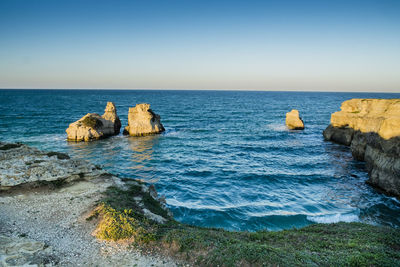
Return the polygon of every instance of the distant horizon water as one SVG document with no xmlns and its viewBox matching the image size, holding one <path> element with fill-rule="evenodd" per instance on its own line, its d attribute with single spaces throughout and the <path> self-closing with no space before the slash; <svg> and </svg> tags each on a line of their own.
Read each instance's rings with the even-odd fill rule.
<svg viewBox="0 0 400 267">
<path fill-rule="evenodd" d="M 117 176 L 141 180 L 155 185 L 159 195 L 165 195 L 167 204 L 173 213 L 176 220 L 197 226 L 218 227 L 230 230 L 278 230 L 304 226 L 315 223 L 357 222 L 400 227 L 400 200 L 384 195 L 365 183 L 368 177 L 364 162 L 354 160 L 348 147 L 324 141 L 322 131 L 329 125 L 331 113 L 338 111 L 342 102 L 352 98 L 400 98 L 400 94 L 378 93 L 284 92 L 260 91 L 130 90 L 27 90 L 10 89 L 0 91 L 0 141 L 21 142 L 40 149 L 69 153 L 72 157 L 100 165 L 107 171 Z M 70 124 L 90 112 L 103 114 L 107 101 L 114 102 L 123 127 L 127 125 L 128 108 L 140 103 L 149 103 L 154 111 L 161 116 L 161 120 L 166 130 L 164 134 L 142 137 L 131 137 L 120 135 L 106 139 L 85 143 L 67 142 L 65 131 Z M 292 109 L 298 109 L 305 123 L 305 131 L 289 131 L 285 126 L 285 114 Z"/>
<path fill-rule="evenodd" d="M 234 91 L 241 92 L 301 92 L 330 93 L 366 93 L 389 94 L 400 94 L 400 88 L 391 90 L 384 91 L 378 90 L 333 90 L 307 90 L 287 89 L 283 90 L 279 89 L 222 89 L 185 89 L 163 88 L 54 88 L 48 87 L 50 88 L 0 88 L 0 90 L 83 90 L 81 91 L 88 90 L 111 91 L 173 91 L 229 91 L 236 92 Z"/>
</svg>

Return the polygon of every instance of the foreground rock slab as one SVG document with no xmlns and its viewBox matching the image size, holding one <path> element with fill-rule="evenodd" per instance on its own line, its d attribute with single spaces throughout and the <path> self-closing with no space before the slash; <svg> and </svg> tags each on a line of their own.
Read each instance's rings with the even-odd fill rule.
<svg viewBox="0 0 400 267">
<path fill-rule="evenodd" d="M 69 128 L 66 130 L 67 134 L 67 140 L 72 141 L 90 141 L 105 138 L 110 136 L 119 134 L 121 126 L 120 120 L 117 114 L 117 110 L 113 102 L 108 102 L 106 107 L 105 112 L 102 116 L 96 113 L 89 113 L 77 121 L 69 125 Z"/>
<path fill-rule="evenodd" d="M 366 166 L 370 177 L 367 182 L 372 185 L 384 190 L 386 193 L 400 197 L 400 99 L 352 99 L 342 103 L 341 110 L 332 114 L 330 124 L 323 133 L 325 139 L 331 141 L 351 147 L 352 154 L 355 159 L 366 162 Z"/>
<path fill-rule="evenodd" d="M 45 243 L 36 241 L 23 237 L 25 235 L 15 236 L 11 237 L 0 234 L 0 266 L 34 266 L 55 265 L 58 261 L 58 259 L 52 255 L 51 247 L 47 246 Z"/>
<path fill-rule="evenodd" d="M 9 144 L 0 142 L 0 192 L 18 186 L 28 185 L 29 186 L 53 183 L 58 184 L 71 182 L 84 179 L 89 179 L 97 177 L 106 173 L 105 171 L 85 161 L 72 159 L 66 154 L 57 152 L 46 152 L 21 144 Z"/>
<path fill-rule="evenodd" d="M 294 130 L 303 130 L 304 128 L 304 123 L 302 119 L 300 118 L 299 111 L 294 109 L 287 113 L 286 114 L 286 125 L 289 129 Z"/>
<path fill-rule="evenodd" d="M 138 104 L 134 107 L 129 109 L 128 120 L 128 126 L 125 127 L 124 132 L 125 135 L 137 136 L 141 136 L 162 133 L 160 132 L 166 131 L 161 123 L 161 119 L 160 116 L 152 111 L 149 104 Z"/>
</svg>

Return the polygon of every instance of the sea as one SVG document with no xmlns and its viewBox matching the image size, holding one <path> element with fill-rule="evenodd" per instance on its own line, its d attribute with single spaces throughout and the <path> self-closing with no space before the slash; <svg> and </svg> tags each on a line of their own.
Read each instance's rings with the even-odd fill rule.
<svg viewBox="0 0 400 267">
<path fill-rule="evenodd" d="M 400 227 L 400 202 L 396 198 L 384 195 L 366 183 L 368 176 L 364 163 L 353 159 L 349 147 L 324 141 L 322 132 L 329 125 L 331 113 L 340 110 L 341 102 L 353 98 L 400 98 L 400 94 L 368 93 L 229 91 L 135 90 L 0 90 L 0 141 L 21 142 L 43 150 L 65 152 L 76 158 L 100 165 L 109 172 L 120 177 L 139 179 L 155 186 L 159 195 L 164 195 L 168 206 L 177 221 L 198 226 L 221 228 L 234 231 L 278 230 L 303 227 L 315 223 L 358 222 L 395 227 Z M 67 142 L 65 131 L 70 124 L 88 113 L 103 114 L 107 101 L 115 102 L 123 127 L 127 125 L 128 108 L 140 103 L 150 103 L 153 111 L 160 115 L 166 131 L 159 135 L 141 137 L 115 136 L 107 139 L 85 143 Z M 301 131 L 288 130 L 285 126 L 285 114 L 293 109 L 298 109 L 305 124 L 305 129 Z"/>
</svg>

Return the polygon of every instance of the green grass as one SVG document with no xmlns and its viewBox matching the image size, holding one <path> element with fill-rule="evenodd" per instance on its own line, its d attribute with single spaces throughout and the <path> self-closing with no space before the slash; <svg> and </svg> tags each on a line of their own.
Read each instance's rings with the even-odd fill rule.
<svg viewBox="0 0 400 267">
<path fill-rule="evenodd" d="M 91 216 L 96 217 L 100 216 L 101 220 L 96 231 L 96 237 L 100 239 L 117 241 L 123 239 L 132 239 L 132 241 L 137 243 L 148 242 L 155 239 L 154 235 L 151 230 L 151 226 L 148 221 L 146 222 L 143 218 L 137 219 L 132 209 L 122 211 L 118 211 L 114 209 L 108 205 L 104 204 L 98 206 L 93 215 Z"/>
<path fill-rule="evenodd" d="M 95 129 L 99 128 L 104 125 L 103 124 L 100 120 L 91 116 L 87 116 L 80 122 L 84 125 L 88 127 L 91 127 Z"/>
<path fill-rule="evenodd" d="M 299 229 L 286 230 L 277 232 L 262 231 L 258 232 L 234 232 L 217 229 L 194 227 L 177 222 L 167 215 L 166 211 L 147 193 L 142 192 L 140 184 L 131 184 L 126 191 L 115 187 L 108 188 L 93 217 L 102 218 L 98 224 L 97 237 L 102 239 L 111 240 L 130 239 L 134 245 L 145 249 L 158 250 L 159 253 L 171 256 L 196 265 L 205 266 L 369 266 L 400 266 L 400 230 L 357 223 L 315 224 Z M 140 195 L 144 201 L 144 205 L 154 213 L 161 215 L 168 219 L 167 223 L 163 225 L 150 221 L 142 214 L 141 209 L 132 198 Z"/>
</svg>

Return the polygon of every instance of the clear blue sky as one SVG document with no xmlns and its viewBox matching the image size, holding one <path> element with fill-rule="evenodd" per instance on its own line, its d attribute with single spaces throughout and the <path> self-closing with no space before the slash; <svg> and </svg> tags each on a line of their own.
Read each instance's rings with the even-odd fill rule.
<svg viewBox="0 0 400 267">
<path fill-rule="evenodd" d="M 400 0 L 354 1 L 327 0 L 309 1 L 232 1 L 198 1 L 192 0 L 180 1 L 168 0 L 116 1 L 8 0 L 0 0 L 0 88 L 109 88 L 132 89 L 211 89 L 369 91 L 389 91 L 400 92 Z"/>
</svg>

